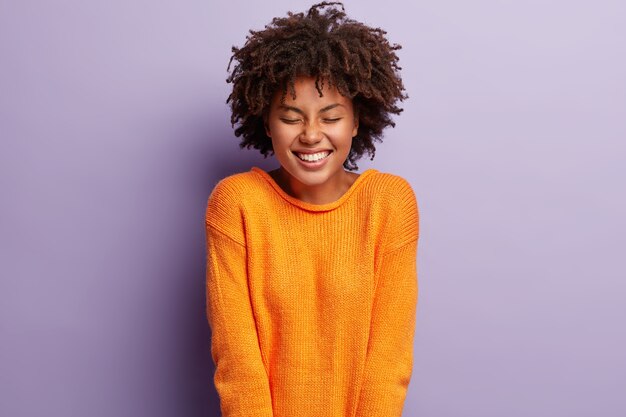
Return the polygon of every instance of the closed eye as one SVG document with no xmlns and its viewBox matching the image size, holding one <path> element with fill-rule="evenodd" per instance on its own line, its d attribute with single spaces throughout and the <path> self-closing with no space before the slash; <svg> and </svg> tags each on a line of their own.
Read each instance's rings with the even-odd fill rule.
<svg viewBox="0 0 626 417">
<path fill-rule="evenodd" d="M 290 124 L 295 124 L 299 122 L 299 119 L 291 119 L 281 118 L 280 120 L 285 123 Z"/>
<path fill-rule="evenodd" d="M 332 119 L 324 119 L 325 122 L 330 123 L 334 123 L 342 119 L 340 118 L 336 118 Z"/>
</svg>

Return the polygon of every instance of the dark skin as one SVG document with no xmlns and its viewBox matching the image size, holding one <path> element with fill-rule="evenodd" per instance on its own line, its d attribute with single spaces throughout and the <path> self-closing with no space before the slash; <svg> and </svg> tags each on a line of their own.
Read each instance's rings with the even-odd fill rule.
<svg viewBox="0 0 626 417">
<path fill-rule="evenodd" d="M 295 198 L 299 198 L 293 192 L 290 188 L 289 183 L 284 179 L 282 175 L 283 171 L 279 168 L 267 172 L 281 188 L 289 195 Z M 348 176 L 348 179 L 338 191 L 337 195 L 333 201 L 339 199 L 349 189 L 359 176 L 359 174 L 352 172 L 347 172 Z"/>
<path fill-rule="evenodd" d="M 276 158 L 281 166 L 270 174 L 286 193 L 300 200 L 313 204 L 326 204 L 338 200 L 350 187 L 359 175 L 345 170 L 343 164 L 349 153 L 354 137 L 358 131 L 358 119 L 355 115 L 351 98 L 342 95 L 335 87 L 325 86 L 321 96 L 317 91 L 314 77 L 300 76 L 294 84 L 296 95 L 281 99 L 281 91 L 276 91 L 266 112 L 265 121 L 266 133 L 271 139 Z M 317 168 L 304 166 L 297 154 L 314 150 L 328 152 L 325 162 Z"/>
</svg>

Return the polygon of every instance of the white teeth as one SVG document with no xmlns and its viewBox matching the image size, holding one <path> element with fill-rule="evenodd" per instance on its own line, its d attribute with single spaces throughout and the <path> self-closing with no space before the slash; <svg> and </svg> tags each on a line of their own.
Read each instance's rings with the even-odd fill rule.
<svg viewBox="0 0 626 417">
<path fill-rule="evenodd" d="M 297 156 L 301 159 L 307 161 L 314 162 L 322 159 L 326 157 L 330 154 L 330 151 L 325 151 L 313 154 L 308 154 L 296 153 Z"/>
</svg>

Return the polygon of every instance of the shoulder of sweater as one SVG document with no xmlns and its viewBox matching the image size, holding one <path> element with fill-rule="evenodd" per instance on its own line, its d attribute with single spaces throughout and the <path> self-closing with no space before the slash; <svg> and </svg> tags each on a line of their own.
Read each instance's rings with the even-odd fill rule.
<svg viewBox="0 0 626 417">
<path fill-rule="evenodd" d="M 385 223 L 386 233 L 384 248 L 385 253 L 398 248 L 410 242 L 417 240 L 419 235 L 419 214 L 416 196 L 411 184 L 404 178 L 398 175 L 380 172 L 374 179 L 373 185 L 376 189 L 376 194 L 379 195 L 384 202 L 389 223 Z"/>
<path fill-rule="evenodd" d="M 376 180 L 382 183 L 388 184 L 392 186 L 394 185 L 396 186 L 403 187 L 410 186 L 409 182 L 403 177 L 399 175 L 387 172 L 379 171 L 375 177 Z"/>
<path fill-rule="evenodd" d="M 239 225 L 241 220 L 241 209 L 245 200 L 254 194 L 255 190 L 258 190 L 258 177 L 255 173 L 248 171 L 233 174 L 223 178 L 215 185 L 208 198 L 206 212 L 206 220 L 208 224 L 223 231 L 227 231 Z"/>
<path fill-rule="evenodd" d="M 384 172 L 378 172 L 376 176 L 373 178 L 372 185 L 376 192 L 384 196 L 395 205 L 415 204 L 416 199 L 414 190 L 409 181 L 400 175 Z"/>
<path fill-rule="evenodd" d="M 244 200 L 255 195 L 253 194 L 258 191 L 259 184 L 261 183 L 259 176 L 251 171 L 247 171 L 233 174 L 225 177 L 217 182 L 209 197 L 209 201 L 219 201 L 223 203 L 227 203 L 233 205 L 238 205 Z"/>
</svg>

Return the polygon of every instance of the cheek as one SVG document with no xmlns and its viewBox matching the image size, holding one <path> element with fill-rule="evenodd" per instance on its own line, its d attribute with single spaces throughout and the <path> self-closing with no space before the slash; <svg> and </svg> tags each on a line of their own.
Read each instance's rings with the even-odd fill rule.
<svg viewBox="0 0 626 417">
<path fill-rule="evenodd" d="M 350 148 L 352 144 L 353 136 L 353 125 L 345 125 L 335 131 L 333 137 L 335 138 L 335 142 L 336 146 L 340 147 L 344 147 Z"/>
<path fill-rule="evenodd" d="M 284 125 L 276 125 L 272 130 L 272 138 L 278 142 L 285 143 L 289 141 L 294 134 L 293 129 L 290 129 Z"/>
<path fill-rule="evenodd" d="M 290 146 L 292 142 L 293 133 L 286 129 L 284 124 L 270 124 L 271 133 L 271 139 L 275 150 L 277 149 L 286 148 Z"/>
</svg>

